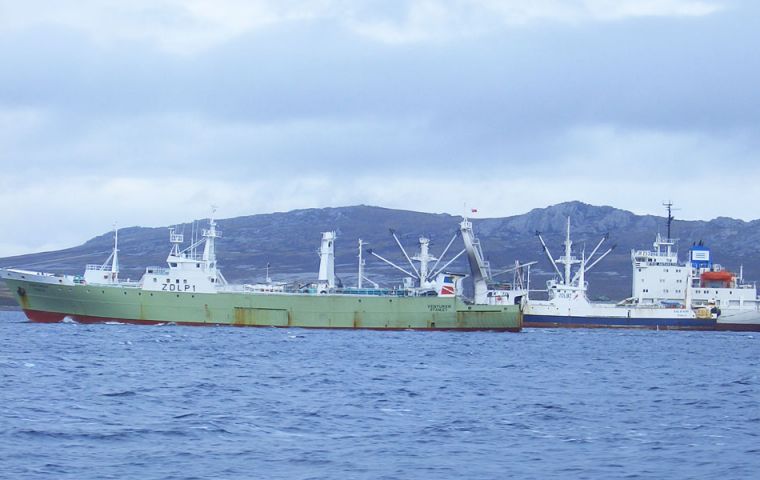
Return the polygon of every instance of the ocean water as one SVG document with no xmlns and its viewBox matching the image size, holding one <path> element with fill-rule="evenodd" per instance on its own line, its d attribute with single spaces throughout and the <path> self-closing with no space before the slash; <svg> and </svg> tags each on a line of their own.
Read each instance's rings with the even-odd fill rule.
<svg viewBox="0 0 760 480">
<path fill-rule="evenodd" d="M 31 324 L 19 312 L 0 312 L 0 477 L 12 479 L 192 479 L 341 479 L 664 478 L 733 479 L 756 478 L 760 469 L 760 333 L 609 330 L 528 330 L 518 334 L 483 332 L 396 332 L 112 325 Z"/>
</svg>

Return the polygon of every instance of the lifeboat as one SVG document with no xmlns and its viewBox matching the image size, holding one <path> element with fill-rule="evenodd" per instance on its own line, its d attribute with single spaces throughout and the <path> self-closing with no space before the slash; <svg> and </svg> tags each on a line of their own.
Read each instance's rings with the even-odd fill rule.
<svg viewBox="0 0 760 480">
<path fill-rule="evenodd" d="M 727 287 L 731 285 L 735 276 L 733 273 L 723 270 L 725 271 L 710 271 L 704 272 L 700 275 L 700 279 L 703 287 L 714 284 L 719 283 L 723 284 Z"/>
</svg>

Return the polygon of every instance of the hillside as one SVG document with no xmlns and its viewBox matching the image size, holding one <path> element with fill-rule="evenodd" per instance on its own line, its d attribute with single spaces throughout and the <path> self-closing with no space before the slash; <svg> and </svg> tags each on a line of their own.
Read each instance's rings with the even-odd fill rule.
<svg viewBox="0 0 760 480">
<path fill-rule="evenodd" d="M 218 220 L 223 236 L 218 243 L 219 264 L 228 280 L 236 282 L 261 281 L 264 277 L 266 264 L 271 263 L 271 276 L 276 280 L 314 280 L 318 266 L 317 250 L 321 231 L 337 230 L 336 271 L 346 284 L 354 284 L 356 276 L 356 240 L 361 237 L 377 253 L 402 265 L 405 261 L 389 233 L 389 228 L 394 228 L 410 254 L 417 249 L 417 238 L 423 234 L 432 239 L 431 250 L 435 255 L 441 252 L 457 228 L 460 218 L 446 214 L 433 214 L 368 206 L 296 210 L 289 212 L 247 216 Z M 552 268 L 543 254 L 534 232 L 541 231 L 556 259 L 561 253 L 566 217 L 571 216 L 574 246 L 590 251 L 604 233 L 610 233 L 609 245 L 617 244 L 615 251 L 598 265 L 588 277 L 592 298 L 625 298 L 630 292 L 630 250 L 650 247 L 656 233 L 665 231 L 665 218 L 656 216 L 642 216 L 608 206 L 594 206 L 578 202 L 566 202 L 515 216 L 472 220 L 486 255 L 494 270 L 511 266 L 515 260 L 540 262 L 533 268 L 532 287 L 540 287 L 549 278 Z M 681 256 L 684 260 L 691 243 L 703 240 L 712 248 L 714 260 L 732 269 L 744 266 L 745 278 L 760 280 L 760 220 L 748 222 L 727 218 L 719 218 L 709 221 L 674 221 L 672 234 L 680 240 Z M 87 263 L 101 263 L 108 257 L 112 244 L 112 233 L 108 232 L 73 248 L 0 259 L 0 265 L 21 267 L 42 271 L 79 273 Z M 163 265 L 169 248 L 167 228 L 130 227 L 119 230 L 122 278 L 137 279 L 148 265 Z M 370 256 L 367 260 L 367 275 L 382 283 L 398 283 L 402 275 Z M 176 227 L 189 239 L 192 225 L 184 224 Z M 464 261 L 457 261 L 450 269 L 465 271 Z M 459 239 L 448 256 L 462 248 Z"/>
</svg>

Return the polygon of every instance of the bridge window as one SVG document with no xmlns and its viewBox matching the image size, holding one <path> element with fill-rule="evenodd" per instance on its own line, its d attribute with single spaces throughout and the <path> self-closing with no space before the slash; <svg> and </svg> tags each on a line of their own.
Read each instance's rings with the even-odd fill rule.
<svg viewBox="0 0 760 480">
<path fill-rule="evenodd" d="M 173 267 L 177 267 L 177 263 L 175 262 L 173 262 L 169 264 L 171 265 L 169 266 Z"/>
</svg>

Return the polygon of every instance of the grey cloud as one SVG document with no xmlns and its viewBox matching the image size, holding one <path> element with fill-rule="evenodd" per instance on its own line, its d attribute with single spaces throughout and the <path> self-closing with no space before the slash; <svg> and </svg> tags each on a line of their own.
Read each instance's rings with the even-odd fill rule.
<svg viewBox="0 0 760 480">
<path fill-rule="evenodd" d="M 752 60 L 759 39 L 750 16 L 741 11 L 730 11 L 698 19 L 639 19 L 589 25 L 580 30 L 572 26 L 514 27 L 484 36 L 441 43 L 395 47 L 363 39 L 332 23 L 288 23 L 280 27 L 241 36 L 216 49 L 192 58 L 168 56 L 139 45 L 125 44 L 115 48 L 101 48 L 65 31 L 29 32 L 4 39 L 5 50 L 0 55 L 8 66 L 0 76 L 3 104 L 44 104 L 87 115 L 133 115 L 164 111 L 197 112 L 227 121 L 272 122 L 304 118 L 429 115 L 439 127 L 455 130 L 503 125 L 498 134 L 584 123 L 610 123 L 675 129 L 756 126 L 760 95 L 754 87 L 760 79 L 760 68 Z"/>
<path fill-rule="evenodd" d="M 201 189 L 193 208 L 203 205 L 216 189 L 245 189 L 247 180 L 276 180 L 291 197 L 303 190 L 300 181 L 320 180 L 294 203 L 283 197 L 275 201 L 284 208 L 329 205 L 336 201 L 389 204 L 416 209 L 438 210 L 437 185 L 490 199 L 493 206 L 517 184 L 522 209 L 575 198 L 638 210 L 634 202 L 652 189 L 667 190 L 670 180 L 628 185 L 626 193 L 611 187 L 634 171 L 658 171 L 670 179 L 685 178 L 692 185 L 715 184 L 715 174 L 723 174 L 717 185 L 728 197 L 734 177 L 757 178 L 760 141 L 760 65 L 755 60 L 760 35 L 755 24 L 760 5 L 734 3 L 732 7 L 707 16 L 622 19 L 609 22 L 541 22 L 505 26 L 435 41 L 392 44 L 370 40 L 330 17 L 288 21 L 237 36 L 202 53 L 182 56 L 163 52 L 147 41 L 122 39 L 103 44 L 73 30 L 50 26 L 0 31 L 0 167 L 15 174 L 5 189 L 34 200 L 36 192 L 22 193 L 24 182 L 78 178 L 99 182 L 106 178 L 150 179 L 137 193 L 149 192 L 164 179 L 214 180 L 214 188 Z M 399 202 L 415 191 L 416 176 L 425 177 L 424 188 L 408 206 Z M 250 197 L 240 202 L 266 212 L 266 198 Z M 396 21 L 406 13 L 398 3 L 384 15 Z M 176 213 L 166 209 L 156 223 Z M 230 205 L 239 200 L 225 190 Z M 535 189 L 552 178 L 551 188 Z M 570 188 L 556 178 L 566 174 Z M 97 224 L 109 213 L 105 204 Z"/>
</svg>

